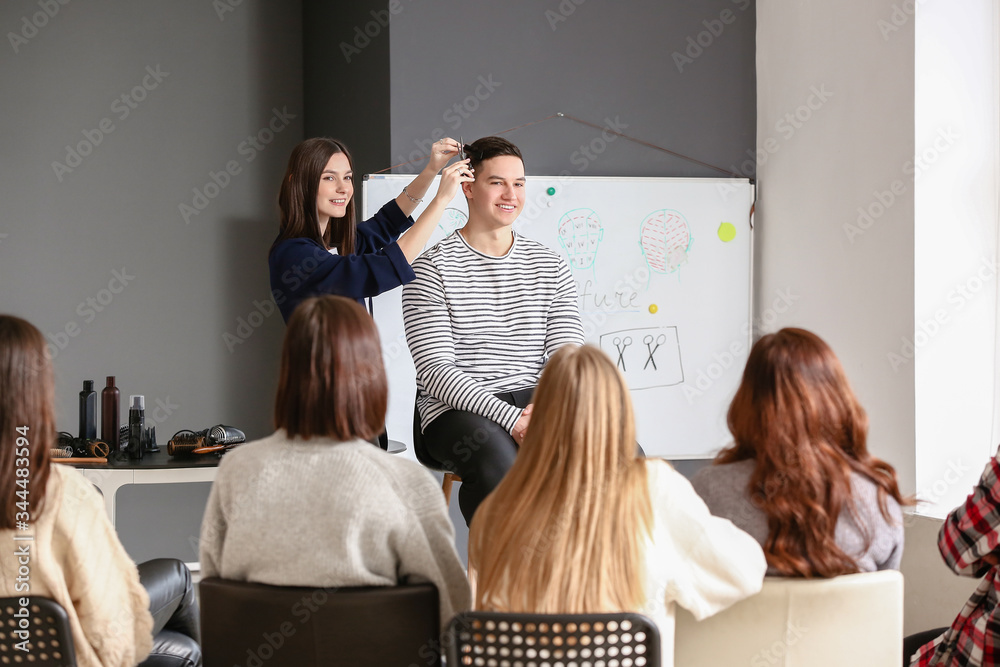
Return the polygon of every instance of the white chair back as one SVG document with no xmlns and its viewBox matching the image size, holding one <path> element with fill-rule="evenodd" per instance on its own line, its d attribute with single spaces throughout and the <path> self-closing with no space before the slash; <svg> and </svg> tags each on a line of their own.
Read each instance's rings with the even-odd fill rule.
<svg viewBox="0 0 1000 667">
<path fill-rule="evenodd" d="M 700 623 L 686 610 L 678 608 L 676 618 L 675 665 L 679 667 L 844 667 L 894 667 L 902 664 L 903 620 L 903 577 L 897 570 L 810 580 L 766 577 L 761 592 Z"/>
</svg>

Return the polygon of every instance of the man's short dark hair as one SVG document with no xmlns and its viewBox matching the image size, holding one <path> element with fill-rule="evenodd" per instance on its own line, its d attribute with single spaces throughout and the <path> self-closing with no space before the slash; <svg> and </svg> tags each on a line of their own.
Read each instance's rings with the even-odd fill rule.
<svg viewBox="0 0 1000 667">
<path fill-rule="evenodd" d="M 518 148 L 507 140 L 497 136 L 487 136 L 479 139 L 472 143 L 465 146 L 467 157 L 471 158 L 470 165 L 474 170 L 478 170 L 479 165 L 484 161 L 501 156 L 515 156 L 523 162 L 523 158 Z"/>
</svg>

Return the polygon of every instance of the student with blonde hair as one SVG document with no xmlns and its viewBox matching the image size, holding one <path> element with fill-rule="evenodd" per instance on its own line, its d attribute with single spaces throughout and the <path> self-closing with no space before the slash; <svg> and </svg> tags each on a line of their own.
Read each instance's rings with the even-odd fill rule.
<svg viewBox="0 0 1000 667">
<path fill-rule="evenodd" d="M 675 602 L 701 620 L 760 590 L 766 565 L 760 545 L 727 520 L 713 517 L 685 478 L 663 460 L 638 458 L 631 400 L 625 381 L 610 359 L 595 347 L 564 346 L 551 358 L 537 387 L 531 423 L 516 460 L 499 487 L 481 504 L 470 526 L 469 559 L 476 583 L 474 601 L 477 609 L 542 613 L 579 613 L 638 611 L 657 621 L 661 634 L 664 666 L 672 664 Z"/>
</svg>

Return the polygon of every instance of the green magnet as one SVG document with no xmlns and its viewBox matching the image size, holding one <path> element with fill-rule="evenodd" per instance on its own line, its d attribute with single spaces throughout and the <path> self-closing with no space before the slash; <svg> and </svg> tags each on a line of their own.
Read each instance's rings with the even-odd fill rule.
<svg viewBox="0 0 1000 667">
<path fill-rule="evenodd" d="M 549 187 L 547 190 L 547 194 L 550 195 L 550 196 L 555 194 L 556 193 L 556 189 L 553 187 Z"/>
</svg>

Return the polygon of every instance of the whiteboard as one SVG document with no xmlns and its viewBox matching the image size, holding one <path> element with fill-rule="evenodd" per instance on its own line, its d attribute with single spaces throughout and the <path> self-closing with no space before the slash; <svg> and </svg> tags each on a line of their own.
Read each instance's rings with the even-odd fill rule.
<svg viewBox="0 0 1000 667">
<path fill-rule="evenodd" d="M 527 176 L 525 208 L 513 226 L 516 232 L 545 244 L 563 256 L 569 264 L 578 289 L 581 316 L 587 340 L 605 351 L 625 374 L 635 406 L 638 441 L 648 455 L 677 459 L 711 457 L 731 440 L 724 419 L 749 353 L 751 326 L 752 230 L 750 220 L 754 189 L 748 179 L 565 177 Z M 404 442 L 412 459 L 412 423 L 415 392 L 415 370 L 406 344 L 401 315 L 401 289 L 393 290 L 374 299 L 374 316 L 380 332 L 390 389 L 387 429 L 390 438 Z M 366 220 L 413 179 L 412 175 L 366 175 L 361 206 Z M 430 247 L 465 224 L 468 208 L 460 190 L 429 241 Z M 437 178 L 428 190 L 427 201 L 437 192 Z M 413 214 L 414 219 L 423 211 L 423 204 Z"/>
</svg>

